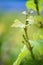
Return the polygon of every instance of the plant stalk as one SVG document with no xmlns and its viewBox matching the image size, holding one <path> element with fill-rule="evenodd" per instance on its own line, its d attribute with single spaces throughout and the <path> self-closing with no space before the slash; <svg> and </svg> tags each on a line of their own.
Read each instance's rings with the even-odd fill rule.
<svg viewBox="0 0 43 65">
<path fill-rule="evenodd" d="M 24 40 L 25 40 L 28 48 L 30 52 L 33 59 L 35 59 L 34 55 L 32 49 L 33 51 L 33 48 L 30 43 L 29 40 L 28 34 L 27 31 L 28 30 L 27 27 L 27 25 L 24 29 L 25 35 L 23 35 Z M 28 23 L 28 21 L 25 22 L 25 25 L 29 24 Z M 28 16 L 28 13 L 26 16 L 26 20 L 27 20 Z M 25 37 L 26 34 L 26 39 Z"/>
</svg>

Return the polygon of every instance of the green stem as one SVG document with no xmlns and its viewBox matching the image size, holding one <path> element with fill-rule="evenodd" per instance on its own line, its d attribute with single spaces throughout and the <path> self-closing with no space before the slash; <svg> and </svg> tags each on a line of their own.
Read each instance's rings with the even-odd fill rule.
<svg viewBox="0 0 43 65">
<path fill-rule="evenodd" d="M 26 47 L 24 48 L 24 51 L 22 51 L 19 55 L 16 61 L 13 63 L 13 65 L 20 65 L 21 62 L 23 59 L 28 54 L 28 51 L 30 51 L 32 58 L 35 59 L 34 54 L 33 54 L 33 51 L 32 51 L 33 47 L 32 48 L 30 42 L 28 41 L 30 39 L 28 38 L 28 34 L 27 34 L 27 26 L 24 28 L 24 31 L 26 36 L 26 39 L 25 36 L 23 35 L 23 37 L 26 42 Z M 26 15 L 26 20 L 28 16 L 28 14 Z M 26 21 L 26 25 L 28 24 L 28 21 Z M 29 48 L 26 50 L 26 47 Z M 24 41 L 23 41 L 24 44 Z M 30 49 L 28 50 L 28 49 Z M 22 50 L 23 50 L 23 49 Z"/>
<path fill-rule="evenodd" d="M 31 54 L 33 60 L 34 59 L 35 59 L 34 55 L 32 49 L 33 51 L 33 47 L 31 47 L 31 44 L 30 44 L 28 35 L 27 30 L 28 30 L 27 27 L 27 26 L 24 28 L 24 30 L 26 37 L 25 39 L 25 36 L 23 37 L 26 42 L 27 47 L 29 50 Z M 27 25 L 28 25 L 28 21 L 26 21 L 25 25 Z M 26 16 L 26 20 L 28 17 L 28 13 Z"/>
</svg>

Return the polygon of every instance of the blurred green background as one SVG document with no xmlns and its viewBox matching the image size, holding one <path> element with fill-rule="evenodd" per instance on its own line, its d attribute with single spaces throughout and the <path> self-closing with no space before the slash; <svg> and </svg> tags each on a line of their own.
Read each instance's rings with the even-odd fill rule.
<svg viewBox="0 0 43 65">
<path fill-rule="evenodd" d="M 20 28 L 13 28 L 11 26 L 13 24 L 15 19 L 19 19 L 22 22 L 24 23 L 25 22 L 25 16 L 21 14 L 20 12 L 13 12 L 14 13 L 10 12 L 6 14 L 2 14 L 2 16 L 0 16 L 2 18 L 0 19 L 0 49 L 1 49 L 1 55 L 0 55 L 1 56 L 0 58 L 1 58 L 1 60 L 3 65 L 12 65 L 13 63 L 17 59 L 18 56 L 21 51 L 21 49 L 23 47 L 24 44 L 22 43 L 23 37 L 22 36 L 24 32 L 23 29 Z M 42 34 L 43 35 L 42 31 L 43 32 L 43 29 L 42 30 L 38 28 L 37 26 L 35 26 L 34 25 L 30 27 L 30 28 L 28 29 L 28 35 L 29 35 L 29 38 L 30 40 L 33 40 L 37 38 L 38 40 L 40 40 L 40 37 L 39 36 L 37 37 L 37 36 L 39 34 L 39 35 Z M 38 56 L 40 55 L 43 55 L 43 40 L 42 41 L 38 41 L 39 42 L 39 44 L 37 42 L 33 42 L 36 43 L 34 45 L 36 45 L 34 46 L 34 50 L 35 52 L 34 52 L 37 55 L 38 54 Z M 21 65 L 29 64 L 28 61 L 31 63 L 32 63 L 33 61 L 29 61 L 29 56 L 27 55 L 26 58 L 24 58 L 24 60 L 22 61 Z M 35 33 L 38 33 L 38 34 Z M 37 51 L 39 51 L 37 52 Z M 38 57 L 36 56 L 38 58 Z M 23 64 L 23 63 L 25 63 Z M 36 31 L 37 30 L 37 31 Z M 39 33 L 38 32 L 39 32 Z M 37 62 L 38 62 L 38 61 Z M 35 62 L 34 62 L 35 63 Z M 31 64 L 32 65 L 32 64 Z"/>
<path fill-rule="evenodd" d="M 26 3 L 26 0 L 25 1 L 22 1 L 22 4 L 20 2 L 17 4 L 16 2 L 18 2 L 18 0 L 15 2 L 18 7 L 15 7 L 15 4 L 13 3 L 12 2 L 10 3 L 11 4 L 11 3 L 14 4 L 13 6 L 11 5 L 12 8 L 10 10 L 7 10 L 7 8 L 9 9 L 10 8 L 8 4 L 8 7 L 5 6 L 6 9 L 6 12 L 5 10 L 4 7 L 1 7 L 3 3 L 0 6 L 0 9 L 1 11 L 0 11 L 0 65 L 13 65 L 13 63 L 17 58 L 19 54 L 21 52 L 21 49 L 23 47 L 24 44 L 22 42 L 23 41 L 23 37 L 22 36 L 24 34 L 24 30 L 20 28 L 13 28 L 11 26 L 13 24 L 15 19 L 17 19 L 20 20 L 20 22 L 25 23 L 25 16 L 21 13 L 23 10 L 28 10 L 26 9 L 25 4 Z M 35 44 L 34 44 L 35 45 L 33 50 L 35 55 L 36 54 L 36 58 L 38 59 L 39 58 L 40 59 L 40 57 L 39 56 L 41 55 L 42 61 L 41 62 L 37 60 L 36 61 L 30 60 L 30 58 L 31 56 L 29 54 L 24 58 L 23 61 L 21 62 L 21 65 L 37 65 L 38 64 L 38 65 L 40 64 L 40 65 L 43 65 L 43 28 L 41 29 L 39 27 L 36 26 L 35 25 L 31 26 L 30 28 L 28 27 L 28 35 L 30 40 L 35 40 L 35 41 L 38 40 L 38 42 L 34 42 Z M 42 21 L 43 21 L 43 17 L 42 17 Z M 13 6 L 14 6 L 14 9 L 13 9 Z M 38 18 L 39 21 L 39 18 Z M 19 6 L 18 5 L 19 4 Z M 22 4 L 24 4 L 22 5 Z M 15 10 L 15 9 L 17 9 Z M 34 17 L 34 15 L 33 16 Z M 37 55 L 39 55 L 37 56 Z M 3 2 L 3 1 L 2 1 Z M 5 2 L 6 3 L 6 2 Z M 21 4 L 21 5 L 20 4 Z M 12 10 L 13 10 L 13 11 Z M 42 12 L 43 13 L 43 12 Z M 41 35 L 41 36 L 40 35 Z M 37 63 L 36 63 L 37 62 Z"/>
<path fill-rule="evenodd" d="M 22 29 L 16 28 L 12 28 L 11 26 L 14 22 L 15 19 L 19 19 L 20 21 L 24 21 L 25 17 L 21 14 L 19 12 L 17 13 L 14 12 L 12 13 L 13 12 L 5 14 L 1 16 L 0 17 L 1 17 L 0 22 L 1 26 L 0 24 L 0 29 L 3 29 L 1 30 L 0 31 L 0 41 L 1 49 L 1 53 L 3 65 L 8 65 L 8 64 L 11 65 L 13 64 L 14 60 L 16 60 L 17 57 L 20 52 L 21 49 L 23 45 L 22 42 L 22 33 L 23 33 Z M 2 32 L 1 33 L 1 31 L 2 31 Z M 10 63 L 11 64 L 9 64 L 9 63 Z"/>
</svg>

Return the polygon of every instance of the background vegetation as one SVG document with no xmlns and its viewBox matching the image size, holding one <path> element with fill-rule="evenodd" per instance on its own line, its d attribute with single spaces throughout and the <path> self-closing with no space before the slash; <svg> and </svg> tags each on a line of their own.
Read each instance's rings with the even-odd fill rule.
<svg viewBox="0 0 43 65">
<path fill-rule="evenodd" d="M 17 59 L 19 54 L 20 54 L 21 50 L 21 48 L 25 45 L 22 43 L 24 31 L 23 28 L 19 28 L 11 27 L 12 24 L 14 24 L 14 20 L 16 19 L 20 20 L 21 23 L 25 23 L 26 17 L 26 16 L 19 12 L 12 12 L 14 13 L 10 12 L 6 14 L 2 12 L 0 12 L 0 52 L 1 50 L 0 57 L 0 64 L 3 65 L 14 65 L 12 64 L 15 63 Z M 29 8 L 32 9 L 34 12 L 35 13 L 29 14 L 29 15 L 32 20 L 36 20 L 33 22 L 36 23 L 30 26 L 28 26 L 28 34 L 31 46 L 33 46 L 33 52 L 36 59 L 34 60 L 33 60 L 29 51 L 26 47 L 22 50 L 25 50 L 26 48 L 26 51 L 27 55 L 23 58 L 23 55 L 22 57 L 23 59 L 22 60 L 20 64 L 21 65 L 37 65 L 35 64 L 39 65 L 43 65 L 43 14 L 42 16 L 41 14 L 43 7 L 40 7 L 39 5 L 40 10 L 39 10 L 40 14 L 41 15 L 38 15 L 39 13 L 36 13 L 37 10 L 36 9 L 33 4 L 33 7 L 31 8 L 31 4 L 27 1 L 26 5 L 29 10 Z M 40 22 L 39 24 L 40 20 L 42 24 L 42 27 L 40 27 Z M 41 0 L 40 1 L 39 3 L 43 3 L 43 1 Z M 18 64 L 14 64 L 15 65 L 20 65 Z M 30 2 L 32 3 L 33 1 L 33 0 Z"/>
</svg>

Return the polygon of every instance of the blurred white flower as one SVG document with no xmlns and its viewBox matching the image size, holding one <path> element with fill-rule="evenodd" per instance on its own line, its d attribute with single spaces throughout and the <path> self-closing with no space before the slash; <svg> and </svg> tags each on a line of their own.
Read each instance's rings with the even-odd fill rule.
<svg viewBox="0 0 43 65">
<path fill-rule="evenodd" d="M 31 15 L 26 21 L 30 22 L 28 23 L 30 24 L 34 24 L 34 19 Z"/>
<path fill-rule="evenodd" d="M 23 11 L 22 14 L 26 15 L 28 13 L 25 11 Z M 29 13 L 33 13 L 33 10 L 29 11 L 27 12 Z"/>
<path fill-rule="evenodd" d="M 15 22 L 10 26 L 12 27 L 23 28 L 25 28 L 26 25 L 22 23 L 17 19 L 13 21 Z"/>
<path fill-rule="evenodd" d="M 22 14 L 26 15 L 28 13 L 25 11 L 23 11 Z"/>
<path fill-rule="evenodd" d="M 33 13 L 33 10 L 31 10 L 30 13 Z"/>
</svg>

